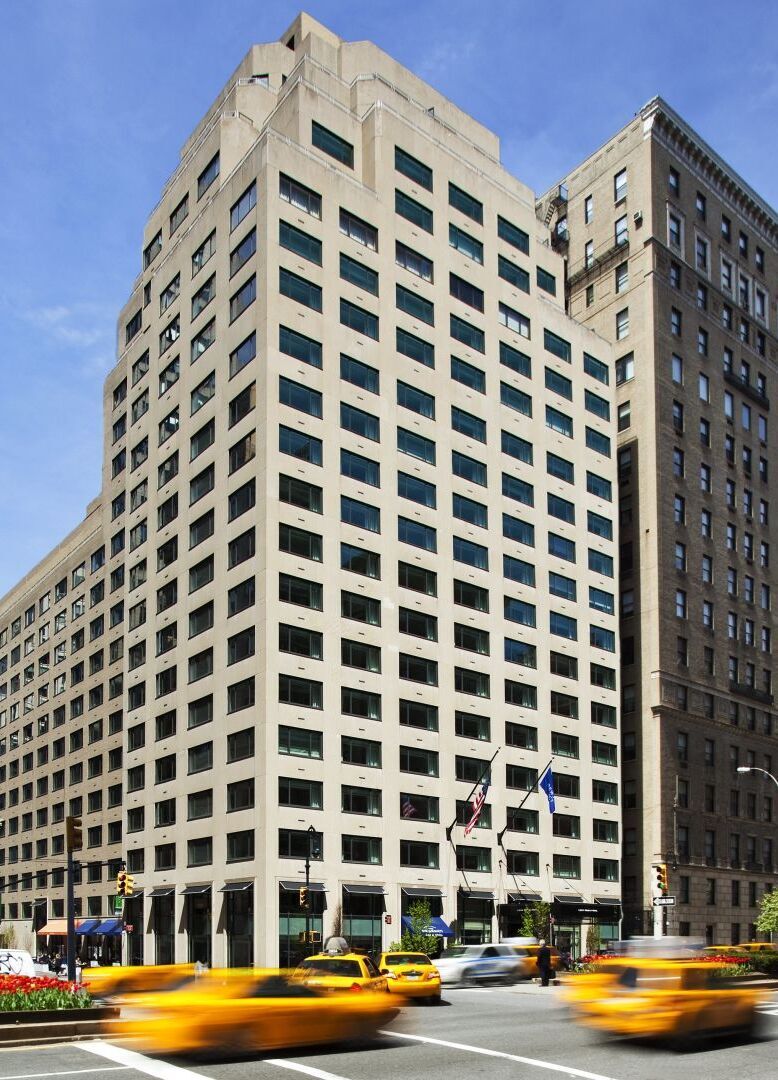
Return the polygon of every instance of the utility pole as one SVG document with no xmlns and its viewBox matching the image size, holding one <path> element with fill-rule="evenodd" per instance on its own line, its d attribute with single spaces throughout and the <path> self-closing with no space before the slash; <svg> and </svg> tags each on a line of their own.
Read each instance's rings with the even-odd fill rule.
<svg viewBox="0 0 778 1080">
<path fill-rule="evenodd" d="M 81 851 L 83 845 L 82 834 L 82 818 L 69 815 L 66 819 L 66 845 L 67 855 L 66 878 L 66 903 L 67 925 L 66 949 L 67 953 L 67 977 L 70 982 L 74 982 L 76 978 L 76 970 L 75 955 L 76 951 L 75 928 L 74 869 L 73 851 Z"/>
</svg>

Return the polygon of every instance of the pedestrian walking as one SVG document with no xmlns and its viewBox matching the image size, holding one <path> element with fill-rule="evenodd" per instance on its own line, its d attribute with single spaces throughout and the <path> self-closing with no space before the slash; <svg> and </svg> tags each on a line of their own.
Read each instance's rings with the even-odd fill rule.
<svg viewBox="0 0 778 1080">
<path fill-rule="evenodd" d="M 547 945 L 545 940 L 541 939 L 539 943 L 540 947 L 538 951 L 536 961 L 541 980 L 541 986 L 548 987 L 552 968 L 551 950 Z"/>
</svg>

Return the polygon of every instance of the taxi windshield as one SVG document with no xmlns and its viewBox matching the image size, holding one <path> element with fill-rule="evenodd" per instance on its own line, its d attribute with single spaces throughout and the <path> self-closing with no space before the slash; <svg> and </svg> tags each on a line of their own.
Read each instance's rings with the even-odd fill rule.
<svg viewBox="0 0 778 1080">
<path fill-rule="evenodd" d="M 417 954 L 393 953 L 385 956 L 385 963 L 387 967 L 396 966 L 406 964 L 412 964 L 420 966 L 431 966 L 431 961 L 426 955 Z"/>
</svg>

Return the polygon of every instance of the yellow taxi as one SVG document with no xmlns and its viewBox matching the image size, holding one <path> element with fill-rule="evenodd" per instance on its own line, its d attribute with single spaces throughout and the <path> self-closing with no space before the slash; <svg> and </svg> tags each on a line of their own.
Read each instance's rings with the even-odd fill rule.
<svg viewBox="0 0 778 1080">
<path fill-rule="evenodd" d="M 419 952 L 405 952 L 395 951 L 382 953 L 378 961 L 379 972 L 386 977 L 388 990 L 393 994 L 400 994 L 410 998 L 426 1000 L 432 1003 L 439 1003 L 441 999 L 441 982 L 440 973 L 426 954 Z"/>
<path fill-rule="evenodd" d="M 399 1013 L 399 1006 L 386 993 L 331 994 L 293 978 L 287 972 L 257 969 L 211 970 L 175 991 L 138 997 L 123 1008 L 122 1033 L 133 1037 L 140 1046 L 155 1053 L 191 1053 L 226 1050 L 232 1055 L 371 1038 Z"/>
<path fill-rule="evenodd" d="M 749 942 L 736 945 L 718 945 L 706 946 L 702 951 L 703 955 L 710 956 L 750 955 L 756 952 L 774 952 L 778 951 L 778 945 L 774 945 L 769 942 Z"/>
<path fill-rule="evenodd" d="M 170 965 L 121 967 L 120 966 L 85 968 L 82 972 L 82 981 L 94 997 L 101 1000 L 113 1000 L 132 994 L 171 990 L 194 978 L 195 968 L 193 964 Z"/>
<path fill-rule="evenodd" d="M 674 959 L 620 957 L 601 961 L 596 973 L 567 976 L 563 994 L 575 1018 L 585 1025 L 611 1035 L 647 1039 L 670 1039 L 677 1048 L 688 1048 L 706 1037 L 731 1032 L 750 1034 L 756 1026 L 762 993 L 736 977 L 728 978 L 716 973 L 725 964 Z"/>
<path fill-rule="evenodd" d="M 537 956 L 541 946 L 537 944 L 519 944 L 511 946 L 519 958 L 519 977 L 525 979 L 537 978 L 540 974 L 537 965 Z M 556 973 L 561 966 L 559 950 L 553 946 L 549 946 L 552 974 Z"/>
<path fill-rule="evenodd" d="M 388 989 L 386 977 L 381 974 L 370 956 L 362 953 L 349 952 L 337 954 L 323 953 L 304 958 L 293 972 L 293 979 L 313 988 L 329 991 L 374 992 L 385 993 Z"/>
</svg>

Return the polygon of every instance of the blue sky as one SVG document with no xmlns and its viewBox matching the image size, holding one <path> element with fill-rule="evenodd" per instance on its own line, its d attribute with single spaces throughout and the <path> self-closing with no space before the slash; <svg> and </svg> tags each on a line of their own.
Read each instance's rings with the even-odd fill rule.
<svg viewBox="0 0 778 1080">
<path fill-rule="evenodd" d="M 186 138 L 251 43 L 277 39 L 299 10 L 295 4 L 272 0 L 28 0 L 4 4 L 0 41 L 0 147 L 0 245 L 0 326 L 3 338 L 0 372 L 0 597 L 76 525 L 100 487 L 103 378 L 115 360 L 115 318 L 139 269 L 142 227 Z M 769 0 L 745 0 L 736 8 L 717 0 L 708 3 L 556 0 L 553 5 L 526 0 L 310 0 L 307 10 L 346 39 L 371 39 L 501 136 L 504 165 L 540 192 L 614 133 L 655 93 L 661 93 L 773 207 L 778 205 L 775 116 L 778 109 L 778 7 Z"/>
</svg>

